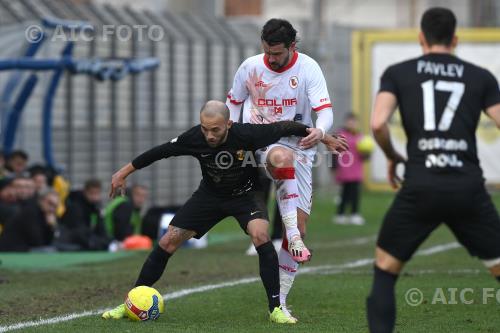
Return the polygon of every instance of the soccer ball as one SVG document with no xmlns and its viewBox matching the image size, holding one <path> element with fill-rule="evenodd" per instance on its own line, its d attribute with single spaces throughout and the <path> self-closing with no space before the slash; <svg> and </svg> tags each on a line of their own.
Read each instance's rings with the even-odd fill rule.
<svg viewBox="0 0 500 333">
<path fill-rule="evenodd" d="M 139 321 L 156 320 L 164 310 L 164 304 L 162 296 L 156 289 L 146 286 L 139 286 L 130 290 L 125 301 L 127 316 L 134 321 Z"/>
<path fill-rule="evenodd" d="M 360 154 L 367 155 L 371 154 L 375 146 L 374 140 L 369 136 L 365 135 L 362 139 L 357 142 L 356 147 L 357 150 Z"/>
</svg>

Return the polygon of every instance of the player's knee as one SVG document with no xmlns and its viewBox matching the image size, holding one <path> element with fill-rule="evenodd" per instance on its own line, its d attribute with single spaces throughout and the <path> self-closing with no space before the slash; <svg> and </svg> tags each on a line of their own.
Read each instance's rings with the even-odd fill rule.
<svg viewBox="0 0 500 333">
<path fill-rule="evenodd" d="M 252 242 L 256 247 L 266 243 L 271 240 L 266 230 L 256 230 L 252 232 L 251 231 L 250 235 Z"/>
<path fill-rule="evenodd" d="M 163 237 L 159 240 L 158 244 L 163 250 L 171 254 L 172 254 L 177 250 L 177 246 L 176 246 L 170 242 L 165 238 Z"/>
<path fill-rule="evenodd" d="M 387 252 L 378 247 L 377 246 L 376 251 L 375 265 L 381 270 L 395 274 L 399 274 L 402 269 L 404 263 Z"/>
<path fill-rule="evenodd" d="M 169 253 L 173 254 L 178 248 L 181 244 L 183 242 L 172 237 L 168 233 L 161 237 L 161 238 L 158 243 L 158 244 L 161 248 Z"/>
<path fill-rule="evenodd" d="M 272 149 L 272 151 L 268 154 L 267 159 L 267 164 L 275 168 L 290 167 L 294 167 L 293 153 L 291 150 L 279 147 L 276 147 Z"/>
</svg>

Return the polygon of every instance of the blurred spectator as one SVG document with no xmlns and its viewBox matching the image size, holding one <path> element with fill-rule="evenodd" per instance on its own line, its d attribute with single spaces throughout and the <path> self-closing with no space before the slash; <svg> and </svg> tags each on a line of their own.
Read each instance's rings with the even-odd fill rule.
<svg viewBox="0 0 500 333">
<path fill-rule="evenodd" d="M 345 224 L 362 225 L 366 222 L 359 212 L 359 206 L 361 191 L 361 184 L 363 180 L 363 160 L 367 158 L 356 149 L 358 142 L 364 137 L 359 131 L 359 123 L 357 117 L 352 113 L 348 113 L 345 119 L 344 127 L 337 133 L 346 137 L 348 144 L 351 148 L 349 151 L 333 157 L 338 160 L 334 163 L 335 167 L 335 178 L 337 182 L 341 187 L 341 193 L 340 202 L 337 208 L 337 214 L 332 221 L 338 224 Z M 351 215 L 347 216 L 346 212 L 349 207 L 351 208 Z"/>
<path fill-rule="evenodd" d="M 7 170 L 12 173 L 13 176 L 20 176 L 26 171 L 29 157 L 27 153 L 21 150 L 16 150 L 12 152 L 7 156 L 5 163 Z"/>
<path fill-rule="evenodd" d="M 18 206 L 16 204 L 17 197 L 17 193 L 15 189 L 12 185 L 13 179 L 6 177 L 0 179 L 0 235 L 8 222 L 9 223 L 16 214 L 18 210 Z"/>
<path fill-rule="evenodd" d="M 28 251 L 33 248 L 51 245 L 54 236 L 54 231 L 57 225 L 57 219 L 55 213 L 58 202 L 58 197 L 56 192 L 50 189 L 40 192 L 36 200 L 26 203 L 16 216 L 6 225 L 4 230 L 0 236 L 0 251 Z"/>
<path fill-rule="evenodd" d="M 61 219 L 61 223 L 65 228 L 71 232 L 71 241 L 78 242 L 83 249 L 96 250 L 106 250 L 109 242 L 100 211 L 101 199 L 101 193 L 102 189 L 100 180 L 91 179 L 85 182 L 83 191 L 74 191 L 70 193 L 66 202 L 66 211 Z"/>
<path fill-rule="evenodd" d="M 49 178 L 49 184 L 51 184 L 54 189 L 59 195 L 60 199 L 60 203 L 57 210 L 57 216 L 59 217 L 63 216 L 66 210 L 65 202 L 70 192 L 70 184 L 62 175 L 58 174 L 54 174 L 53 178 L 52 176 L 52 182 Z"/>
<path fill-rule="evenodd" d="M 25 176 L 21 176 L 14 178 L 12 184 L 16 191 L 18 203 L 24 203 L 29 200 L 34 198 L 36 193 L 35 190 L 35 183 L 33 179 Z"/>
<path fill-rule="evenodd" d="M 73 217 L 73 223 L 77 224 L 81 224 L 86 226 L 100 234 L 105 234 L 103 223 L 100 211 L 101 199 L 101 193 L 102 189 L 100 180 L 91 179 L 85 182 L 83 191 L 72 191 L 69 195 L 67 201 L 67 209 L 70 210 Z"/>
<path fill-rule="evenodd" d="M 37 193 L 45 189 L 49 186 L 48 181 L 47 171 L 45 167 L 40 165 L 34 165 L 29 168 L 28 171 L 31 178 L 34 182 L 35 188 L 35 192 Z"/>
<path fill-rule="evenodd" d="M 60 219 L 64 214 L 66 210 L 65 204 L 70 192 L 70 183 L 63 177 L 59 171 L 52 167 L 48 166 L 44 167 L 48 185 L 52 187 L 58 194 L 60 199 L 60 203 L 57 209 L 57 215 Z"/>
<path fill-rule="evenodd" d="M 0 179 L 4 178 L 6 176 L 8 172 L 5 167 L 5 157 L 3 151 L 0 150 Z"/>
<path fill-rule="evenodd" d="M 6 178 L 0 179 L 0 201 L 4 203 L 10 204 L 14 204 L 16 202 L 17 198 L 17 192 L 12 183 L 14 179 L 9 177 L 4 177 Z"/>
<path fill-rule="evenodd" d="M 139 185 L 133 185 L 127 196 L 119 196 L 115 198 L 106 206 L 104 214 L 105 224 L 108 236 L 115 240 L 122 241 L 127 237 L 136 234 L 141 234 L 142 220 L 141 215 L 141 211 L 145 204 L 148 196 L 148 190 L 145 186 Z"/>
</svg>

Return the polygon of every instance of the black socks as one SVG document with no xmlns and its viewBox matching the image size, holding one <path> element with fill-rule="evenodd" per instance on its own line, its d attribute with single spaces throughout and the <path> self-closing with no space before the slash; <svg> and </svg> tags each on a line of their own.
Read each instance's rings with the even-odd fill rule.
<svg viewBox="0 0 500 333">
<path fill-rule="evenodd" d="M 257 247 L 256 248 L 257 252 L 259 256 L 259 263 L 260 275 L 267 294 L 269 304 L 269 308 L 272 313 L 275 307 L 279 307 L 280 305 L 279 295 L 280 291 L 278 260 L 277 254 L 271 241 L 270 241 Z"/>
<path fill-rule="evenodd" d="M 152 286 L 155 282 L 159 280 L 165 268 L 168 261 L 172 254 L 167 252 L 158 246 L 157 244 L 144 263 L 138 278 L 134 286 Z"/>
<path fill-rule="evenodd" d="M 259 263 L 260 275 L 267 294 L 269 304 L 269 308 L 271 312 L 280 305 L 279 295 L 280 289 L 279 278 L 278 257 L 271 241 L 261 245 L 256 248 L 259 256 Z M 167 252 L 157 245 L 149 255 L 144 263 L 138 278 L 134 286 L 146 285 L 144 286 L 151 286 L 158 281 L 166 267 L 168 261 L 172 254 Z"/>
<path fill-rule="evenodd" d="M 398 277 L 398 275 L 387 272 L 380 269 L 375 264 L 374 269 L 374 278 L 371 293 L 367 299 L 367 312 L 369 331 L 372 333 L 392 333 L 395 325 L 396 313 L 396 305 L 394 288 Z"/>
</svg>

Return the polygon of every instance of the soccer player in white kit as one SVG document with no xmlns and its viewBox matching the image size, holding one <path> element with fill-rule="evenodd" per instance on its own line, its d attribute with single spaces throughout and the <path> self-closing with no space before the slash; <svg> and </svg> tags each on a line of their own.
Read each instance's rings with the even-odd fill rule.
<svg viewBox="0 0 500 333">
<path fill-rule="evenodd" d="M 280 19 L 271 19 L 263 27 L 261 37 L 264 53 L 250 57 L 241 64 L 235 75 L 233 84 L 226 102 L 231 112 L 231 120 L 238 121 L 243 108 L 243 123 L 268 123 L 283 120 L 293 120 L 311 127 L 309 135 L 305 138 L 293 137 L 286 138 L 257 152 L 259 160 L 265 164 L 268 175 L 273 179 L 276 185 L 276 196 L 286 232 L 279 254 L 280 282 L 280 301 L 283 309 L 294 319 L 286 308 L 286 299 L 298 269 L 298 264 L 309 260 L 311 255 L 301 239 L 305 236 L 306 222 L 310 214 L 312 202 L 312 165 L 316 151 L 316 144 L 322 140 L 333 125 L 333 111 L 324 76 L 317 62 L 308 56 L 296 51 L 296 31 L 288 21 Z M 313 129 L 311 116 L 313 110 L 317 115 L 316 125 Z"/>
</svg>

